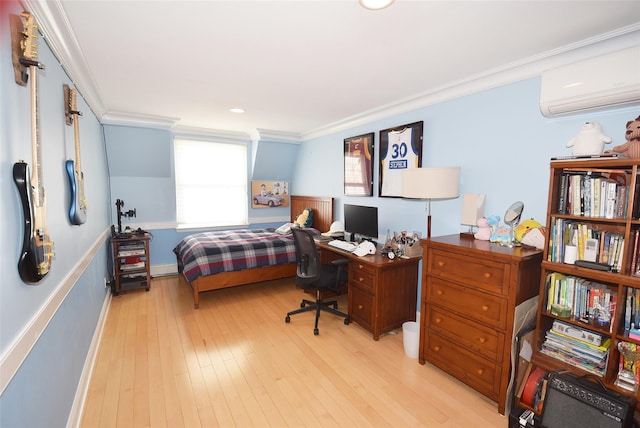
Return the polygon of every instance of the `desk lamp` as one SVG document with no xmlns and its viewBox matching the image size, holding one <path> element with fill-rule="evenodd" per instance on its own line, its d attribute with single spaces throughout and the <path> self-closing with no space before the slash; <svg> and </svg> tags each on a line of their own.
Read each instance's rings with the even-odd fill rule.
<svg viewBox="0 0 640 428">
<path fill-rule="evenodd" d="M 413 199 L 427 199 L 427 238 L 431 238 L 431 201 L 434 199 L 450 199 L 459 197 L 459 189 L 460 167 L 450 167 L 416 168 L 405 170 L 402 175 L 402 197 Z"/>
</svg>

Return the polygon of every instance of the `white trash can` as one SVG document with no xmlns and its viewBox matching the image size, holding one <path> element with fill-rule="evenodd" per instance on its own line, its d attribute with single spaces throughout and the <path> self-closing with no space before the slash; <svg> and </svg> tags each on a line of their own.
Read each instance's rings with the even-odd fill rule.
<svg viewBox="0 0 640 428">
<path fill-rule="evenodd" d="M 403 334 L 403 344 L 405 353 L 409 358 L 416 359 L 418 358 L 419 344 L 419 326 L 418 322 L 413 321 L 409 321 L 402 324 Z"/>
</svg>

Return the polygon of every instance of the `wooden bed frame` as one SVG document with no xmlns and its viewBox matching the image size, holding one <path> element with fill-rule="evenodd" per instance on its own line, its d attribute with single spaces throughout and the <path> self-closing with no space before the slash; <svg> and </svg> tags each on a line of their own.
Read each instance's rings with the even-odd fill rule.
<svg viewBox="0 0 640 428">
<path fill-rule="evenodd" d="M 296 276 L 296 263 L 288 264 L 255 268 L 239 271 L 219 273 L 198 278 L 189 283 L 193 291 L 194 308 L 199 308 L 199 294 L 203 292 L 276 279 Z M 290 195 L 290 214 L 292 223 L 305 208 L 311 208 L 314 214 L 313 227 L 323 232 L 328 231 L 333 220 L 333 198 L 327 197 L 311 197 Z"/>
</svg>

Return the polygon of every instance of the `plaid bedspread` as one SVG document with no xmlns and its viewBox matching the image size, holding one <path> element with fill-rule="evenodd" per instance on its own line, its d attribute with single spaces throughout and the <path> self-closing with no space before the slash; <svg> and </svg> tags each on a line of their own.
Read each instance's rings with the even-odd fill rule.
<svg viewBox="0 0 640 428">
<path fill-rule="evenodd" d="M 296 261 L 293 234 L 281 235 L 275 232 L 275 228 L 266 228 L 264 229 L 247 229 L 199 233 L 190 235 L 184 238 L 173 250 L 183 266 L 183 274 L 188 281 L 192 281 L 199 277 L 223 272 L 236 271 L 253 268 L 281 264 L 292 263 Z M 314 234 L 320 232 L 313 230 Z"/>
</svg>

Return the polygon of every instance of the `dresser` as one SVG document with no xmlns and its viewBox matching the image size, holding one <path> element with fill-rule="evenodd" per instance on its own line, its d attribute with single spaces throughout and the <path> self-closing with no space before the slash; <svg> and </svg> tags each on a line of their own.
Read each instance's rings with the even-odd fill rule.
<svg viewBox="0 0 640 428">
<path fill-rule="evenodd" d="M 379 253 L 360 257 L 320 242 L 316 244 L 320 249 L 323 263 L 327 262 L 336 257 L 345 257 L 351 260 L 348 266 L 348 314 L 351 320 L 355 322 L 373 334 L 373 339 L 378 341 L 381 334 L 401 327 L 404 322 L 415 320 L 417 305 L 418 265 L 421 257 L 399 258 L 391 260 L 386 256 Z"/>
<path fill-rule="evenodd" d="M 511 347 L 516 306 L 538 295 L 542 251 L 521 247 L 509 248 L 485 241 L 475 240 L 471 235 L 457 234 L 421 240 L 423 252 L 419 361 L 422 365 L 427 361 L 450 374 L 498 403 L 498 411 L 504 415 L 509 380 Z"/>
</svg>

